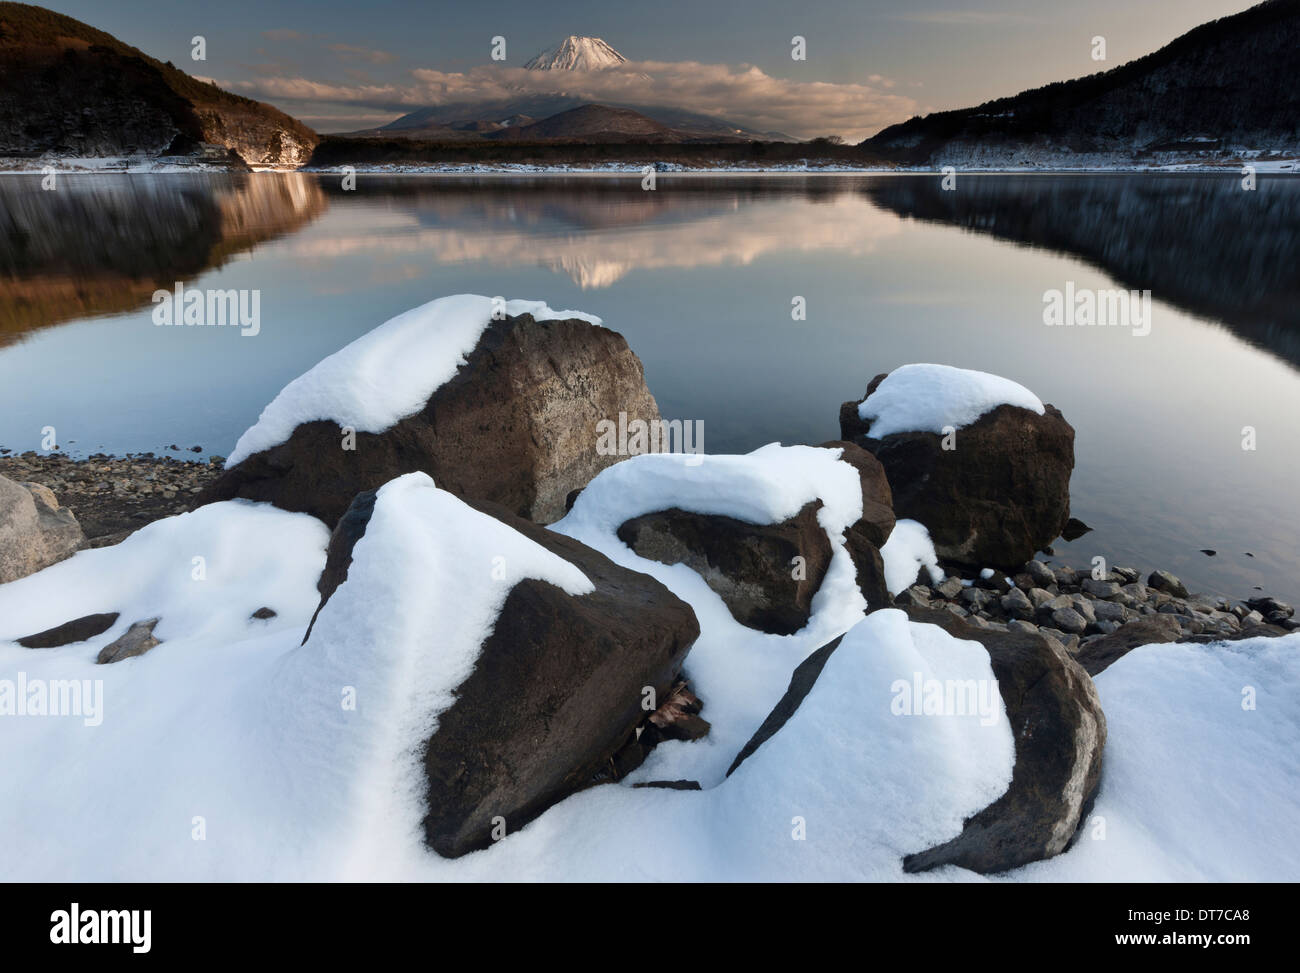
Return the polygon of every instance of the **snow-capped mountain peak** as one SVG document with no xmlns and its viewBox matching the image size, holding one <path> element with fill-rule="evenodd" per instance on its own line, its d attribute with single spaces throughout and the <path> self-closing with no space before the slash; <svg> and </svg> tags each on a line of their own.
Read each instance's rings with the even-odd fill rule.
<svg viewBox="0 0 1300 973">
<path fill-rule="evenodd" d="M 620 66 L 626 62 L 626 58 L 600 38 L 570 35 L 556 47 L 542 52 L 525 64 L 525 68 L 533 70 L 597 71 Z"/>
</svg>

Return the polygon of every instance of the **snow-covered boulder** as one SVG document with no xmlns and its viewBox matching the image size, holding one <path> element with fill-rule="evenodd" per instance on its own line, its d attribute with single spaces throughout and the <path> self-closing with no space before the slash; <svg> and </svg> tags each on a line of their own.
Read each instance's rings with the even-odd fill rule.
<svg viewBox="0 0 1300 973">
<path fill-rule="evenodd" d="M 410 700 L 409 719 L 396 722 L 420 756 L 426 841 L 443 856 L 459 857 L 519 828 L 571 793 L 612 778 L 612 758 L 636 739 L 638 727 L 670 693 L 682 662 L 700 631 L 692 609 L 651 577 L 624 569 L 582 543 L 536 525 L 488 502 L 459 500 L 417 472 L 359 496 L 333 532 L 320 587 L 322 601 L 302 648 L 308 657 L 319 654 L 331 664 L 384 672 Z"/>
<path fill-rule="evenodd" d="M 0 583 L 7 583 L 34 573 L 71 555 L 84 545 L 85 537 L 72 511 L 59 505 L 54 495 L 48 488 L 35 484 L 19 484 L 0 475 Z"/>
<path fill-rule="evenodd" d="M 239 441 L 227 461 L 227 471 L 199 498 L 202 503 L 239 497 L 270 502 L 286 510 L 309 512 L 332 526 L 356 496 L 407 472 L 426 472 L 455 495 L 489 500 L 540 523 L 562 517 L 567 495 L 621 457 L 599 447 L 598 423 L 658 419 L 658 407 L 646 386 L 641 363 L 620 334 L 600 326 L 600 319 L 530 301 L 500 302 L 473 294 L 439 299 L 396 316 L 330 356 L 286 386 Z"/>
<path fill-rule="evenodd" d="M 931 364 L 910 364 L 873 378 L 863 400 L 843 403 L 840 413 L 841 434 L 876 455 L 887 473 L 897 515 L 924 523 L 942 560 L 962 565 L 1016 570 L 1059 535 L 1069 518 L 1069 482 L 1074 463 L 1074 430 L 1055 407 L 1045 404 L 1021 385 L 988 373 Z"/>
<path fill-rule="evenodd" d="M 612 535 L 641 557 L 665 564 L 683 564 L 698 573 L 740 624 L 766 632 L 789 635 L 805 628 L 813 614 L 813 605 L 833 565 L 838 563 L 837 575 L 853 581 L 870 611 L 890 604 L 880 550 L 894 526 L 888 483 L 877 460 L 851 443 L 833 442 L 820 447 L 770 445 L 743 456 L 688 456 L 663 454 L 640 456 L 600 475 L 576 498 L 570 515 L 558 526 L 563 530 Z"/>
<path fill-rule="evenodd" d="M 1058 644 L 1037 633 L 980 629 L 941 609 L 907 609 L 912 620 L 936 625 L 957 638 L 978 641 L 987 651 L 1015 740 L 1016 760 L 1010 785 L 997 800 L 967 820 L 959 835 L 932 848 L 907 856 L 905 869 L 918 872 L 941 865 L 956 865 L 983 873 L 999 872 L 1058 855 L 1071 845 L 1094 801 L 1100 781 L 1107 728 L 1098 693 L 1088 673 Z"/>
</svg>

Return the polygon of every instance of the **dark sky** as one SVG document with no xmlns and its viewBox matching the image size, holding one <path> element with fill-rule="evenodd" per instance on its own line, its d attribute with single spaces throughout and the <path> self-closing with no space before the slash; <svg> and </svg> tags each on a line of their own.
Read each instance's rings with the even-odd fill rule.
<svg viewBox="0 0 1300 973">
<path fill-rule="evenodd" d="M 484 100 L 529 58 L 571 34 L 600 36 L 632 61 L 689 62 L 642 72 L 655 79 L 646 94 L 670 94 L 686 106 L 723 114 L 747 125 L 790 130 L 800 136 L 832 131 L 856 139 L 917 112 L 964 106 L 1045 83 L 1086 74 L 1148 53 L 1199 23 L 1246 9 L 1252 0 L 1092 0 L 1085 2 L 1015 0 L 663 0 L 648 2 L 569 0 L 482 3 L 403 0 L 222 0 L 221 4 L 153 0 L 52 0 L 44 5 L 88 22 L 161 59 L 283 108 L 324 132 L 378 125 L 431 100 Z M 596 87 L 592 99 L 636 103 L 629 92 Z M 492 63 L 489 45 L 498 34 L 507 40 L 507 61 Z M 206 62 L 192 61 L 190 41 L 196 34 L 206 38 Z M 790 57 L 792 36 L 807 37 L 807 60 Z M 1094 36 L 1106 37 L 1106 61 L 1091 59 Z"/>
</svg>

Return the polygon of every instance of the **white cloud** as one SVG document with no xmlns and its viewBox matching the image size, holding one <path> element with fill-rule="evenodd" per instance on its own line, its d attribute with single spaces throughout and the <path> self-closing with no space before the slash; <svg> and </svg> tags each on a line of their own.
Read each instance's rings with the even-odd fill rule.
<svg viewBox="0 0 1300 973">
<path fill-rule="evenodd" d="M 542 72 L 488 65 L 458 73 L 419 68 L 410 73 L 410 83 L 352 85 L 276 76 L 226 84 L 238 92 L 274 101 L 321 102 L 403 112 L 417 107 L 505 100 L 525 95 L 563 93 L 590 101 L 642 105 L 660 105 L 722 117 L 756 131 L 781 131 L 800 138 L 835 133 L 855 142 L 916 112 L 914 99 L 890 91 L 892 80 L 873 74 L 867 83 L 839 83 L 778 79 L 751 65 L 727 65 L 690 62 L 632 61 L 617 70 L 594 72 Z"/>
</svg>

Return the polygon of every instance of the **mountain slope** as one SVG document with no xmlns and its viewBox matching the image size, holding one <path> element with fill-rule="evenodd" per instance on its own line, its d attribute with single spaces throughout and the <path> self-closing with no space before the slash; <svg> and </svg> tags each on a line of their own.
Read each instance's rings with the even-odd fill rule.
<svg viewBox="0 0 1300 973">
<path fill-rule="evenodd" d="M 247 164 L 298 164 L 305 161 L 319 139 L 311 129 L 271 106 L 227 92 L 195 78 L 73 18 L 27 4 L 0 2 L 0 156 L 32 157 L 50 153 L 68 156 L 150 155 L 175 154 L 219 157 L 232 150 Z"/>
<path fill-rule="evenodd" d="M 588 104 L 559 113 L 531 124 L 500 129 L 490 134 L 488 138 L 519 140 L 570 139 L 591 142 L 632 141 L 679 141 L 683 137 L 666 126 L 633 110 L 593 104 Z"/>
<path fill-rule="evenodd" d="M 471 126 L 478 125 L 480 130 L 491 130 L 491 122 L 502 128 L 511 127 L 501 123 L 515 116 L 522 115 L 541 120 L 593 104 L 591 99 L 579 97 L 562 90 L 565 73 L 621 70 L 628 60 L 603 39 L 572 35 L 556 46 L 527 61 L 524 68 L 540 72 L 554 72 L 557 89 L 554 93 L 523 93 L 517 98 L 485 102 L 462 102 L 417 109 L 381 127 L 345 134 L 364 137 L 405 137 L 439 141 L 459 141 L 474 137 Z M 744 140 L 794 142 L 799 141 L 783 133 L 752 131 L 727 120 L 665 105 L 630 104 L 603 102 L 599 107 L 636 112 L 680 134 L 683 138 L 700 139 L 715 137 L 720 141 Z M 502 132 L 491 136 L 512 139 L 518 136 Z"/>
<path fill-rule="evenodd" d="M 1244 12 L 1199 26 L 1152 54 L 1113 69 L 1076 80 L 1060 82 L 967 109 L 930 114 L 888 128 L 861 144 L 882 155 L 911 163 L 995 165 L 1044 162 L 1055 165 L 1129 160 L 1170 161 L 1251 150 L 1294 154 L 1300 146 L 1300 91 L 1292 82 L 1300 40 L 1300 0 L 1269 0 Z"/>
</svg>

